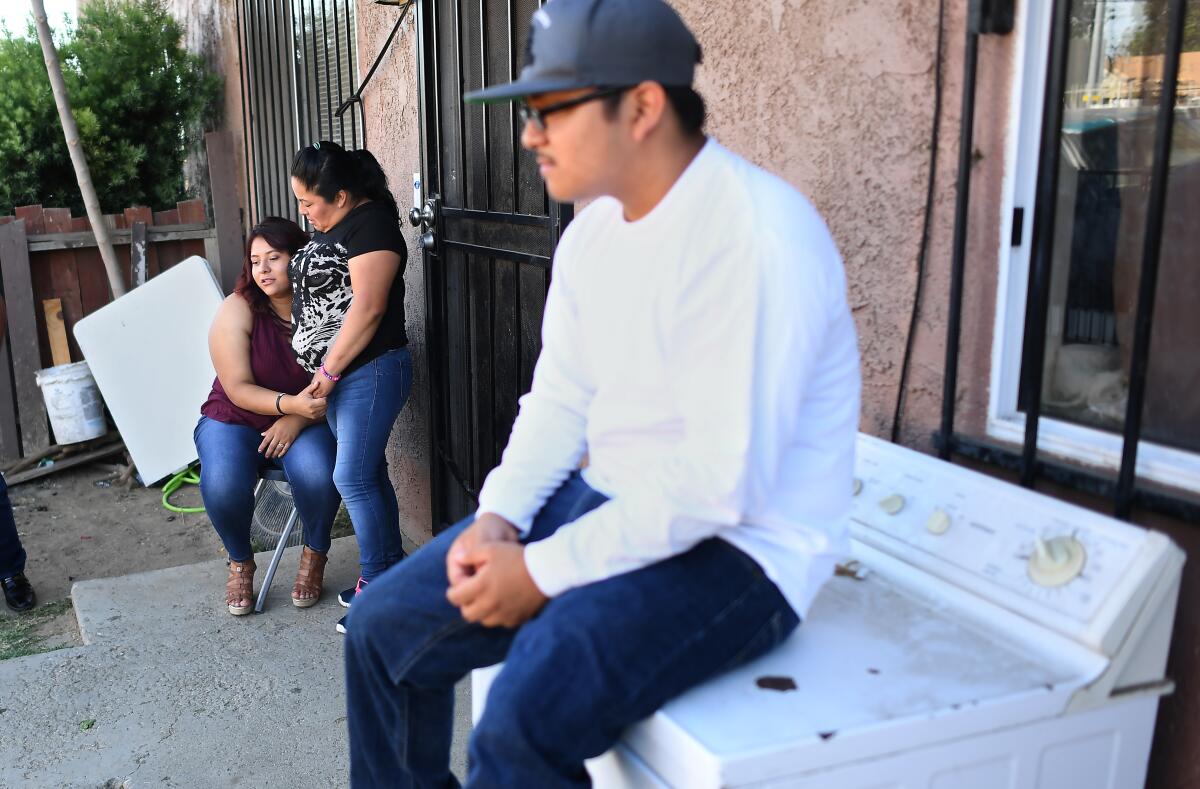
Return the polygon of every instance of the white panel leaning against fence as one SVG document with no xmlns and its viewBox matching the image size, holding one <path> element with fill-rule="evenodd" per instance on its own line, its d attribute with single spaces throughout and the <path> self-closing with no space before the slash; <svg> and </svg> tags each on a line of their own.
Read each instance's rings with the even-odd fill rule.
<svg viewBox="0 0 1200 789">
<path fill-rule="evenodd" d="M 192 434 L 198 411 L 209 391 L 215 374 L 208 351 L 207 338 L 209 327 L 223 297 L 208 261 L 194 255 L 76 323 L 74 333 L 144 484 L 151 484 L 197 460 Z"/>
</svg>

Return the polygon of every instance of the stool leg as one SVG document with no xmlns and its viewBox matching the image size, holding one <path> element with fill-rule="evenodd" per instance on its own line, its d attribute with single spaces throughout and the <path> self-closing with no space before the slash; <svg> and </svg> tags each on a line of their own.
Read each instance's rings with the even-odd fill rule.
<svg viewBox="0 0 1200 789">
<path fill-rule="evenodd" d="M 256 613 L 260 613 L 263 609 L 266 597 L 273 580 L 277 567 L 281 559 L 291 533 L 298 518 L 298 511 L 294 506 L 284 528 L 274 552 L 265 577 L 262 583 L 255 607 Z"/>
</svg>

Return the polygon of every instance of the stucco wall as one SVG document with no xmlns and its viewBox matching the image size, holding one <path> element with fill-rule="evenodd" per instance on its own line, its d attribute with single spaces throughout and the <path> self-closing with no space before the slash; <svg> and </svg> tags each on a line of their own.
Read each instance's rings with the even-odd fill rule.
<svg viewBox="0 0 1200 789">
<path fill-rule="evenodd" d="M 408 537 L 419 544 L 431 536 L 429 432 L 429 393 L 425 349 L 424 270 L 417 232 L 410 227 L 406 236 L 410 255 L 405 272 L 407 325 L 414 362 L 414 384 L 412 394 L 393 431 L 387 453 L 390 471 L 400 504 L 402 529 Z M 381 163 L 404 215 L 412 204 L 411 174 L 421 171 L 419 140 L 415 15 L 410 13 L 363 96 L 368 147 Z M 396 8 L 376 5 L 372 0 L 358 0 L 356 7 L 359 74 L 365 76 L 386 41 L 400 11 Z"/>
<path fill-rule="evenodd" d="M 955 414 L 955 430 L 979 436 L 985 433 L 1001 247 L 1004 176 L 1011 164 L 1006 158 L 1018 32 L 1007 36 L 985 36 L 980 38 L 964 284 L 961 340 Z M 904 390 L 898 437 L 903 444 L 930 449 L 932 433 L 938 428 L 942 402 L 951 261 L 953 254 L 953 221 L 956 199 L 965 39 L 965 3 L 951 3 L 947 15 L 942 116 L 938 134 L 938 160 L 930 227 L 928 264 L 924 273 L 908 378 Z"/>
</svg>

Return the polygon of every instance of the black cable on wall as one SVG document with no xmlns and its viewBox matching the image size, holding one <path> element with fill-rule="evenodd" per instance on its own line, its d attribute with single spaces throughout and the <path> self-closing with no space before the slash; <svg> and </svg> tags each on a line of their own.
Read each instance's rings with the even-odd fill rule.
<svg viewBox="0 0 1200 789">
<path fill-rule="evenodd" d="M 908 334 L 904 353 L 891 434 L 892 443 L 899 442 L 901 425 L 912 358 L 930 246 L 939 145 L 939 134 L 943 102 L 943 57 L 944 53 L 946 0 L 939 0 L 935 69 L 935 97 L 931 136 L 929 174 L 921 240 L 917 263 L 917 278 Z"/>
</svg>

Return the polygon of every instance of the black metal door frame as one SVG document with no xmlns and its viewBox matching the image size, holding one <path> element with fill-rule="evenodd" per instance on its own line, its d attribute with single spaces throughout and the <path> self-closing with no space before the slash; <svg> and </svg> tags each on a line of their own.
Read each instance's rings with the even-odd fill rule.
<svg viewBox="0 0 1200 789">
<path fill-rule="evenodd" d="M 462 92 L 515 76 L 523 24 L 541 3 L 536 0 L 419 0 L 417 10 L 420 128 L 424 215 L 414 212 L 413 223 L 421 225 L 426 299 L 426 341 L 430 394 L 430 468 L 433 529 L 439 532 L 474 506 L 483 477 L 497 459 L 517 410 L 513 382 L 526 392 L 530 382 L 545 293 L 548 286 L 552 250 L 573 215 L 573 206 L 549 200 L 539 182 L 518 178 L 522 172 L 518 122 L 508 106 L 464 109 Z M 504 319 L 515 317 L 516 355 L 498 354 L 493 341 Z M 521 202 L 539 188 L 541 213 L 521 210 Z M 497 15 L 505 17 L 506 30 L 487 28 Z M 494 51 L 495 35 L 508 42 L 507 53 Z M 502 276 L 517 287 L 507 292 L 499 283 Z M 502 69 L 495 69 L 496 55 L 505 55 Z M 507 274 L 497 275 L 501 264 L 510 264 Z M 474 175 L 474 201 L 467 181 Z M 492 203 L 510 202 L 509 211 Z M 498 133 L 506 145 L 493 145 Z"/>
</svg>

